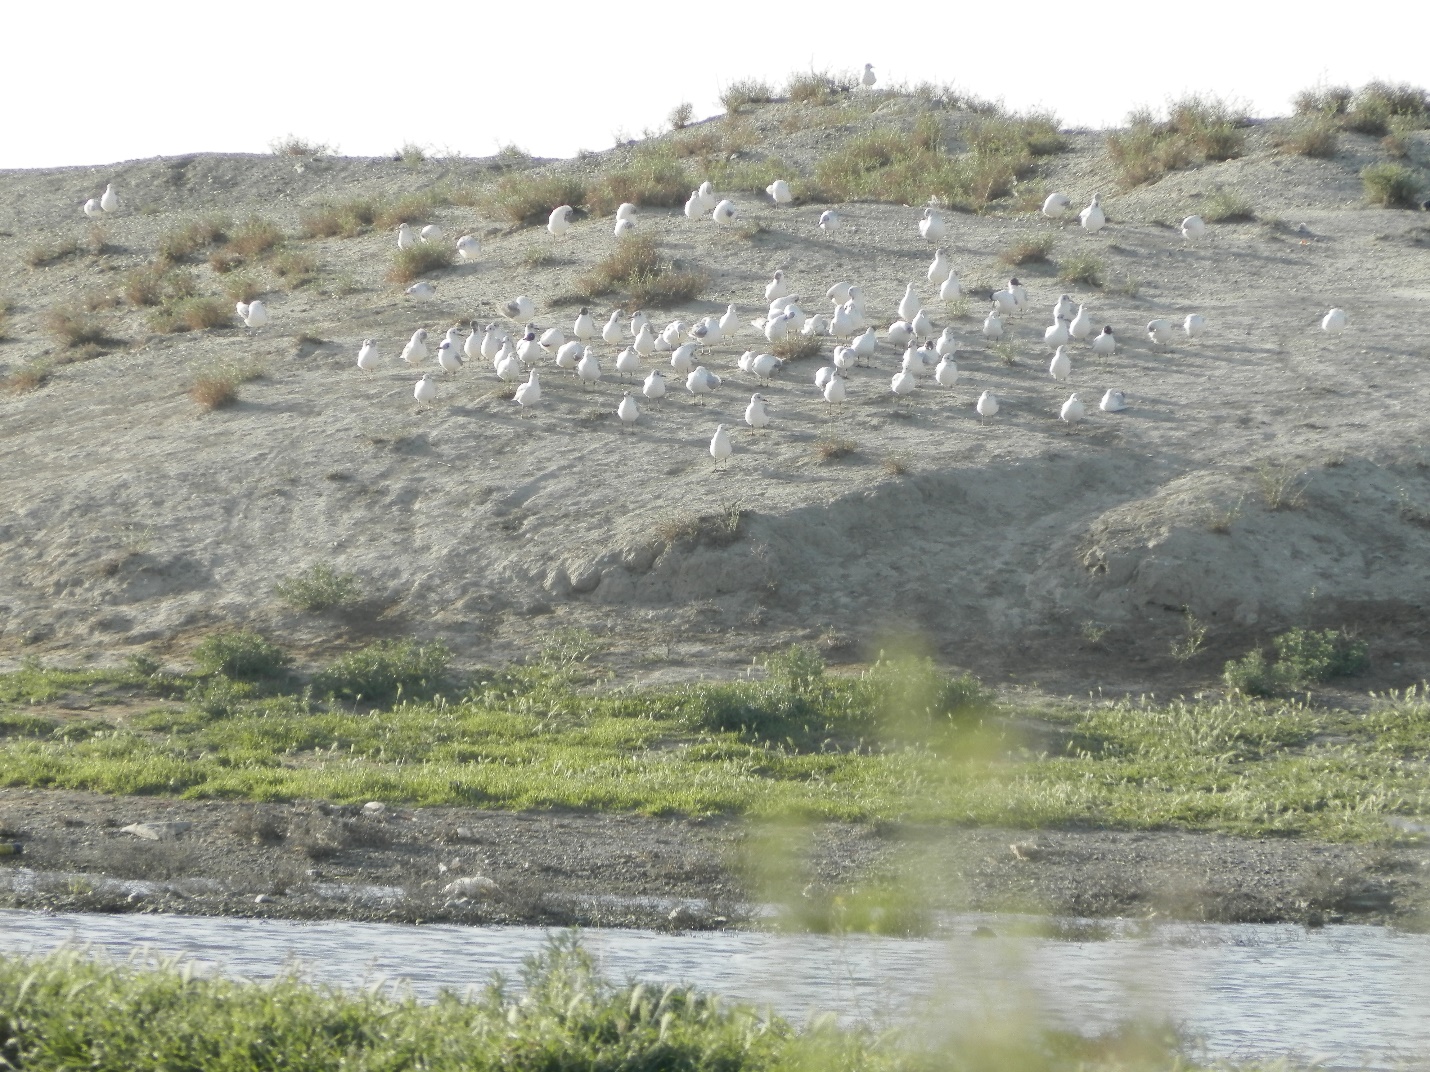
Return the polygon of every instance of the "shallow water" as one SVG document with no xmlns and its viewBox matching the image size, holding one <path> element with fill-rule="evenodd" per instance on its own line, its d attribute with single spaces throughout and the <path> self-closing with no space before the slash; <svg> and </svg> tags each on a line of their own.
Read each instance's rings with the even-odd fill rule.
<svg viewBox="0 0 1430 1072">
<path fill-rule="evenodd" d="M 1128 928 L 1109 940 L 1080 942 L 1018 936 L 976 937 L 974 927 L 1016 931 L 1018 919 L 963 916 L 952 923 L 952 937 L 930 940 L 727 932 L 672 934 L 632 930 L 586 930 L 582 939 L 609 978 L 680 982 L 778 1011 L 800 1022 L 827 1010 L 846 1020 L 893 1021 L 934 1009 L 941 1024 L 987 1009 L 1029 1007 L 1053 1022 L 1089 1033 L 1137 1015 L 1172 1019 L 1203 1040 L 1209 1056 L 1236 1059 L 1294 1056 L 1340 1066 L 1430 1062 L 1430 937 L 1368 927 L 1334 927 L 1309 932 L 1297 926 L 1164 924 L 1142 933 Z M 268 978 L 296 961 L 313 980 L 343 985 L 405 979 L 419 996 L 483 985 L 497 971 L 513 976 L 523 957 L 541 949 L 551 931 L 534 927 L 406 926 L 342 922 L 313 923 L 158 915 L 93 915 L 0 911 L 0 952 L 41 953 L 72 941 L 89 942 L 119 959 L 145 947 L 251 978 Z"/>
</svg>

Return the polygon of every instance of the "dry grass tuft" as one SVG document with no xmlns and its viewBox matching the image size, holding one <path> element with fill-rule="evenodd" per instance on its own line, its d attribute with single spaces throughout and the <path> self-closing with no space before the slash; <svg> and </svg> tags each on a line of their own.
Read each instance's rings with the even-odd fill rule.
<svg viewBox="0 0 1430 1072">
<path fill-rule="evenodd" d="M 1276 138 L 1276 147 L 1283 152 L 1315 158 L 1326 159 L 1333 158 L 1339 150 L 1339 124 L 1329 117 L 1318 116 L 1295 122 L 1291 129 Z"/>
<path fill-rule="evenodd" d="M 315 257 L 306 252 L 290 251 L 279 254 L 272 263 L 272 269 L 286 285 L 292 288 L 300 288 L 315 282 L 318 272 L 318 265 Z"/>
<path fill-rule="evenodd" d="M 103 324 L 84 310 L 73 306 L 63 306 L 50 309 L 44 316 L 43 323 L 45 330 L 56 337 L 66 348 L 75 348 L 88 344 L 101 344 L 108 340 L 108 336 Z"/>
<path fill-rule="evenodd" d="M 668 548 L 680 545 L 722 547 L 729 546 L 740 538 L 742 521 L 750 513 L 737 502 L 724 505 L 718 512 L 702 514 L 686 513 L 668 515 L 655 523 L 652 530 L 655 539 Z"/>
<path fill-rule="evenodd" d="M 673 207 L 683 205 L 694 183 L 684 167 L 668 147 L 653 151 L 637 151 L 628 166 L 608 172 L 586 192 L 585 204 L 592 212 L 602 215 L 613 214 L 620 204 L 626 202 L 645 207 Z"/>
<path fill-rule="evenodd" d="M 1291 465 L 1275 465 L 1264 461 L 1257 469 L 1256 479 L 1263 503 L 1273 511 L 1298 510 L 1305 506 L 1305 486 L 1301 479 L 1301 470 Z"/>
<path fill-rule="evenodd" d="M 355 237 L 368 231 L 383 213 L 385 207 L 375 200 L 360 197 L 333 203 L 325 203 L 300 215 L 300 234 L 307 238 L 338 237 Z"/>
<path fill-rule="evenodd" d="M 759 135 L 746 119 L 735 115 L 728 115 L 718 121 L 706 122 L 668 142 L 670 151 L 677 157 L 696 157 L 710 165 L 731 155 L 747 151 L 758 142 Z"/>
<path fill-rule="evenodd" d="M 230 406 L 238 401 L 238 387 L 264 375 L 264 367 L 255 363 L 241 365 L 221 365 L 199 373 L 192 382 L 188 392 L 191 398 L 204 409 L 209 411 Z"/>
<path fill-rule="evenodd" d="M 1143 108 L 1128 115 L 1128 130 L 1109 135 L 1106 143 L 1110 158 L 1119 170 L 1124 185 L 1129 187 L 1154 182 L 1168 172 L 1187 167 L 1198 161 L 1221 161 L 1240 156 L 1244 148 L 1246 117 L 1241 108 L 1218 98 L 1192 95 L 1170 103 L 1166 119 L 1159 119 L 1149 110 Z"/>
<path fill-rule="evenodd" d="M 857 442 L 851 439 L 839 437 L 821 437 L 814 445 L 814 453 L 818 463 L 825 464 L 834 462 L 850 456 L 857 450 L 858 446 Z"/>
<path fill-rule="evenodd" d="M 236 273 L 225 279 L 223 288 L 226 297 L 235 303 L 240 302 L 248 303 L 262 295 L 265 291 L 261 284 L 252 277 L 244 273 Z"/>
<path fill-rule="evenodd" d="M 47 381 L 51 373 L 51 367 L 43 362 L 30 362 L 0 379 L 0 391 L 13 394 L 23 393 L 37 388 Z"/>
<path fill-rule="evenodd" d="M 774 94 L 768 83 L 755 79 L 743 79 L 730 83 L 721 94 L 719 99 L 728 114 L 735 114 L 747 105 L 771 103 L 774 99 Z"/>
<path fill-rule="evenodd" d="M 392 283 L 405 286 L 434 271 L 451 267 L 452 251 L 444 244 L 420 243 L 395 251 L 392 263 L 386 275 L 387 280 Z"/>
<path fill-rule="evenodd" d="M 822 105 L 831 104 L 851 93 L 856 85 L 851 78 L 836 78 L 827 71 L 811 71 L 792 74 L 784 87 L 782 95 L 795 103 Z"/>
<path fill-rule="evenodd" d="M 817 337 L 794 334 L 789 334 L 771 346 L 769 352 L 785 361 L 798 361 L 818 357 L 820 350 L 820 341 Z"/>
<path fill-rule="evenodd" d="M 205 330 L 231 326 L 234 314 L 232 308 L 220 299 L 212 297 L 187 297 L 165 305 L 150 317 L 150 326 L 156 331 L 166 334 Z"/>
<path fill-rule="evenodd" d="M 1060 263 L 1058 274 L 1059 281 L 1072 285 L 1082 285 L 1100 288 L 1103 284 L 1105 268 L 1104 263 L 1098 258 L 1089 254 L 1078 254 Z"/>
<path fill-rule="evenodd" d="M 329 153 L 332 149 L 327 144 L 308 141 L 293 134 L 289 134 L 284 137 L 270 142 L 270 150 L 276 155 L 282 155 L 298 157 L 315 156 Z"/>
<path fill-rule="evenodd" d="M 1048 262 L 1054 245 L 1054 239 L 1050 234 L 1023 239 L 999 254 L 999 261 L 1008 266 L 1020 266 L 1028 264 Z"/>
<path fill-rule="evenodd" d="M 562 175 L 542 176 L 523 174 L 503 177 L 482 199 L 482 206 L 490 215 L 505 219 L 514 226 L 527 226 L 546 223 L 552 211 L 562 205 L 580 206 L 586 200 L 587 186 L 579 177 Z"/>
<path fill-rule="evenodd" d="M 1368 202 L 1388 208 L 1414 208 L 1417 204 L 1419 185 L 1411 168 L 1398 163 L 1382 162 L 1369 165 L 1361 171 L 1361 176 Z"/>
<path fill-rule="evenodd" d="M 283 235 L 280 229 L 270 221 L 254 215 L 233 230 L 229 238 L 229 247 L 241 257 L 250 260 L 263 256 L 281 244 L 283 240 Z"/>
<path fill-rule="evenodd" d="M 1201 214 L 1206 222 L 1212 223 L 1252 222 L 1257 218 L 1250 201 L 1243 194 L 1218 188 L 1206 200 Z"/>
<path fill-rule="evenodd" d="M 406 142 L 394 154 L 394 160 L 400 162 L 409 167 L 417 167 L 427 159 L 425 149 L 421 146 L 411 142 Z"/>
<path fill-rule="evenodd" d="M 156 261 L 162 265 L 176 263 L 191 257 L 200 251 L 224 243 L 232 226 L 231 221 L 223 217 L 212 216 L 192 221 L 183 227 L 168 232 L 160 238 L 156 250 Z"/>
<path fill-rule="evenodd" d="M 906 453 L 899 453 L 887 456 L 883 459 L 881 466 L 885 474 L 891 477 L 897 477 L 905 475 L 912 469 L 911 457 Z"/>
<path fill-rule="evenodd" d="M 682 102 L 671 110 L 668 116 L 668 123 L 672 131 L 684 130 L 693 120 L 694 112 L 693 105 L 689 102 Z"/>
<path fill-rule="evenodd" d="M 591 298 L 618 290 L 625 291 L 637 305 L 663 307 L 682 303 L 697 298 L 708 281 L 702 273 L 678 270 L 674 264 L 665 262 L 660 255 L 654 238 L 647 235 L 628 235 L 618 241 L 616 250 L 594 266 L 592 270 L 576 281 L 576 290 L 583 297 Z"/>
<path fill-rule="evenodd" d="M 65 259 L 80 254 L 80 245 L 76 239 L 62 239 L 50 243 L 38 245 L 27 251 L 24 258 L 27 265 L 32 268 L 47 267 Z"/>
</svg>

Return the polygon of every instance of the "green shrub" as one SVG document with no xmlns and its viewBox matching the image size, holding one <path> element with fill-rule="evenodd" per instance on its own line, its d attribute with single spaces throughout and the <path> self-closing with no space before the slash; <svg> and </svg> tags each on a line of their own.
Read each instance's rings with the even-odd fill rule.
<svg viewBox="0 0 1430 1072">
<path fill-rule="evenodd" d="M 1386 162 L 1368 165 L 1361 173 L 1367 199 L 1370 203 L 1389 208 L 1400 207 L 1414 207 L 1418 190 L 1418 185 L 1413 171 L 1404 165 Z"/>
<path fill-rule="evenodd" d="M 280 648 L 256 632 L 244 630 L 213 633 L 197 646 L 194 652 L 194 660 L 201 673 L 222 676 L 241 681 L 252 681 L 278 677 L 284 674 L 291 662 L 291 657 Z"/>
<path fill-rule="evenodd" d="M 398 641 L 380 641 L 344 656 L 314 677 L 313 684 L 317 693 L 377 704 L 396 702 L 399 698 L 423 698 L 432 696 L 445 685 L 450 653 L 440 640 L 424 645 L 409 639 Z"/>
<path fill-rule="evenodd" d="M 1218 98 L 1193 95 L 1171 102 L 1165 119 L 1160 119 L 1147 109 L 1140 109 L 1128 115 L 1128 129 L 1108 135 L 1107 151 L 1120 172 L 1124 186 L 1133 186 L 1155 181 L 1167 172 L 1186 167 L 1200 159 L 1215 162 L 1240 156 L 1244 147 L 1246 118 L 1240 109 Z"/>
<path fill-rule="evenodd" d="M 793 644 L 784 652 L 768 656 L 765 665 L 770 679 L 793 693 L 807 693 L 823 678 L 826 663 L 813 646 L 806 644 Z"/>
<path fill-rule="evenodd" d="M 733 114 L 746 105 L 769 103 L 774 99 L 774 94 L 767 82 L 754 79 L 743 79 L 731 83 L 721 94 L 719 99 L 728 113 Z"/>
<path fill-rule="evenodd" d="M 1296 627 L 1272 639 L 1278 660 L 1274 663 L 1268 662 L 1260 650 L 1252 651 L 1240 659 L 1226 662 L 1222 678 L 1228 687 L 1249 696 L 1270 696 L 1285 690 L 1303 688 L 1335 678 L 1362 673 L 1368 665 L 1368 645 L 1343 630 L 1327 629 L 1319 631 Z"/>
<path fill-rule="evenodd" d="M 546 223 L 552 211 L 562 205 L 579 206 L 585 201 L 587 189 L 585 182 L 578 177 L 561 175 L 545 176 L 522 174 L 503 177 L 482 200 L 483 209 L 492 215 L 505 219 L 514 226 L 526 226 Z"/>
<path fill-rule="evenodd" d="M 1223 680 L 1227 687 L 1248 696 L 1258 697 L 1275 695 L 1284 684 L 1278 669 L 1266 660 L 1261 652 L 1257 650 L 1250 652 L 1239 660 L 1230 660 L 1224 665 Z"/>
<path fill-rule="evenodd" d="M 861 697 L 881 727 L 914 732 L 923 728 L 960 721 L 988 703 L 988 698 L 978 680 L 969 673 L 951 678 L 938 670 L 931 660 L 906 657 L 889 659 L 882 656 L 860 679 Z"/>
<path fill-rule="evenodd" d="M 274 587 L 278 597 L 297 609 L 305 611 L 319 611 L 356 602 L 361 598 L 361 588 L 355 574 L 339 573 L 328 563 L 318 562 L 297 575 L 285 578 Z"/>
</svg>

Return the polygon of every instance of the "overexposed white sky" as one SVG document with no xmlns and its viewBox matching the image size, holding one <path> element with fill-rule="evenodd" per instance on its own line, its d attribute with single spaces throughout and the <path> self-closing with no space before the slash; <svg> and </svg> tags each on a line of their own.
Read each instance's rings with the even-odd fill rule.
<svg viewBox="0 0 1430 1072">
<path fill-rule="evenodd" d="M 1406 0 L 1350 6 L 1214 0 L 1190 4 L 1125 0 L 1079 5 L 1016 0 L 987 4 L 826 0 L 818 4 L 636 0 L 612 4 L 529 4 L 434 0 L 399 3 L 252 0 L 242 4 L 163 0 L 71 0 L 65 3 L 14 0 L 5 13 L 6 50 L 0 76 L 5 111 L 0 168 L 93 164 L 198 151 L 265 152 L 273 140 L 291 133 L 356 156 L 389 154 L 408 141 L 438 151 L 484 156 L 511 142 L 542 157 L 610 147 L 616 134 L 661 128 L 673 105 L 690 100 L 699 118 L 719 113 L 720 88 L 737 78 L 758 77 L 779 85 L 792 70 L 860 68 L 870 61 L 883 81 L 941 81 L 1018 108 L 1051 107 L 1066 126 L 1099 127 L 1117 124 L 1131 108 L 1195 90 L 1244 101 L 1257 116 L 1286 115 L 1294 92 L 1318 82 L 1359 84 L 1372 78 L 1429 83 L 1430 5 Z"/>
</svg>

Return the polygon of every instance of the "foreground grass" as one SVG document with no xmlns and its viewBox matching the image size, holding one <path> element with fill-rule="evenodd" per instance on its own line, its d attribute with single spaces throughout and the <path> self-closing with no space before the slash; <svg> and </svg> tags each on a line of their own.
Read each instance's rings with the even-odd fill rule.
<svg viewBox="0 0 1430 1072">
<path fill-rule="evenodd" d="M 279 666 L 270 680 L 233 680 L 221 672 L 169 676 L 142 665 L 125 672 L 55 670 L 34 664 L 0 677 L 0 784 L 257 801 L 315 799 L 536 809 L 563 807 L 656 814 L 733 814 L 865 821 L 899 820 L 1036 827 L 1094 825 L 1130 829 L 1175 828 L 1369 841 L 1392 834 L 1383 816 L 1430 812 L 1430 702 L 1419 692 L 1380 698 L 1366 714 L 1322 709 L 1292 699 L 1093 704 L 1056 711 L 1004 711 L 992 705 L 970 678 L 944 678 L 923 662 L 882 662 L 858 678 L 825 676 L 817 658 L 785 657 L 768 680 L 649 689 L 596 688 L 580 652 L 457 682 L 443 675 L 441 651 L 395 646 L 345 657 L 305 685 Z M 67 692 L 90 695 L 99 714 L 82 719 L 49 717 L 42 706 Z M 103 704 L 124 698 L 129 713 L 149 697 L 183 700 L 140 713 L 103 717 Z M 1036 742 L 1011 727 L 1036 725 Z"/>
<path fill-rule="evenodd" d="M 180 1069 L 422 1069 L 431 1070 L 503 1069 L 678 1072 L 741 1072 L 822 1069 L 832 1072 L 956 1069 L 1036 1072 L 1040 1070 L 1189 1068 L 1174 1030 L 1131 1025 L 1097 1039 L 1042 1027 L 1034 1017 L 1007 1012 L 964 1027 L 941 1026 L 936 1042 L 904 1032 L 841 1029 L 824 1016 L 802 1030 L 765 1011 L 723 1004 L 717 997 L 674 986 L 613 985 L 604 980 L 573 937 L 563 937 L 524 964 L 520 992 L 499 980 L 471 999 L 446 992 L 430 1004 L 368 990 L 320 988 L 291 977 L 260 984 L 201 977 L 173 963 L 139 966 L 91 960 L 70 951 L 33 960 L 0 957 L 0 1066 L 41 1072 L 84 1067 L 143 1072 Z"/>
</svg>

